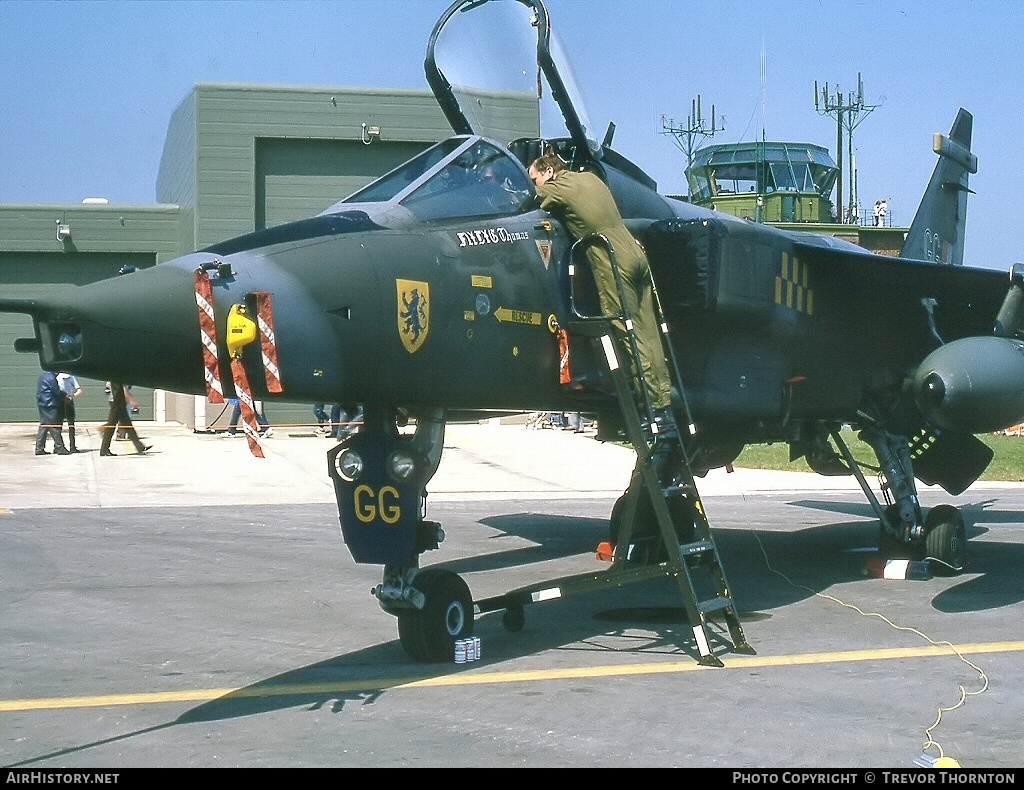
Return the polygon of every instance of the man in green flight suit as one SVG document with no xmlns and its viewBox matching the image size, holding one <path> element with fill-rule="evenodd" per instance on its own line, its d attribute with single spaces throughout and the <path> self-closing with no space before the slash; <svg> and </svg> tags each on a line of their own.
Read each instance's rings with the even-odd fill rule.
<svg viewBox="0 0 1024 790">
<path fill-rule="evenodd" d="M 595 173 L 569 170 L 561 158 L 554 154 L 546 154 L 531 162 L 528 174 L 535 184 L 541 208 L 561 218 L 570 233 L 578 239 L 597 232 L 604 235 L 611 244 L 622 278 L 628 313 L 633 322 L 643 375 L 651 405 L 662 420 L 671 403 L 669 376 L 654 309 L 652 283 L 647 258 L 642 247 L 625 226 L 610 190 Z M 620 299 L 610 257 L 602 244 L 592 244 L 586 252 L 599 294 L 601 309 L 605 315 L 621 314 Z M 632 348 L 625 338 L 625 327 L 622 321 L 613 321 L 618 336 L 632 359 Z M 634 359 L 634 372 L 638 369 Z"/>
</svg>

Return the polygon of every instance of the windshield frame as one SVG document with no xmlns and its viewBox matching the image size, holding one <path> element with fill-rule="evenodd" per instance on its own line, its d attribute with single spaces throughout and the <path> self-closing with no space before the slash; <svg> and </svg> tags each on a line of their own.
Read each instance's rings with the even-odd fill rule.
<svg viewBox="0 0 1024 790">
<path fill-rule="evenodd" d="M 587 128 L 573 101 L 573 95 L 579 96 L 570 65 L 561 52 L 557 39 L 553 39 L 547 12 L 542 0 L 513 0 L 533 11 L 534 17 L 532 23 L 537 29 L 537 64 L 546 79 L 550 92 L 562 115 L 565 127 L 579 152 L 586 152 L 593 161 L 601 157 L 601 147 L 595 139 L 589 136 Z M 474 134 L 478 133 L 461 108 L 453 87 L 436 63 L 435 48 L 440 33 L 449 20 L 457 13 L 471 11 L 496 0 L 455 0 L 437 22 L 429 40 L 424 67 L 426 79 L 440 107 L 457 135 Z M 559 70 L 555 55 L 565 64 L 567 84 Z M 553 55 L 552 40 L 559 51 Z"/>
<path fill-rule="evenodd" d="M 490 216 L 507 216 L 523 213 L 531 205 L 536 194 L 533 184 L 521 162 L 506 149 L 492 140 L 475 134 L 415 183 L 397 197 L 398 204 L 423 221 Z"/>
<path fill-rule="evenodd" d="M 411 159 L 372 181 L 342 200 L 341 203 L 388 203 L 400 201 L 403 196 L 423 182 L 424 178 L 459 154 L 466 147 L 465 142 L 458 144 L 459 137 L 452 137 L 441 141 L 425 149 Z M 442 151 L 446 148 L 450 149 L 425 168 L 422 167 L 422 163 L 431 161 L 438 151 Z M 406 177 L 407 172 L 420 167 L 419 174 Z M 390 187 L 396 181 L 405 185 Z"/>
<path fill-rule="evenodd" d="M 399 205 L 423 221 L 518 214 L 527 210 L 536 193 L 525 167 L 510 151 L 493 140 L 479 135 L 450 137 L 421 152 L 412 159 L 385 174 L 333 206 L 326 213 L 337 213 L 361 204 Z M 439 201 L 429 210 L 424 210 L 428 198 L 423 191 L 443 178 L 445 171 L 455 167 L 464 159 L 471 162 L 479 161 L 476 151 L 488 152 L 487 162 L 502 165 L 506 174 L 512 176 L 516 200 L 510 195 L 496 205 L 485 205 L 483 195 L 478 191 L 453 189 L 449 191 L 447 202 Z M 410 179 L 408 170 L 416 164 L 433 161 L 430 165 Z M 438 208 L 446 205 L 461 208 L 445 211 Z M 437 151 L 446 149 L 447 153 L 435 159 Z M 388 183 L 396 181 L 402 186 L 390 188 Z"/>
</svg>

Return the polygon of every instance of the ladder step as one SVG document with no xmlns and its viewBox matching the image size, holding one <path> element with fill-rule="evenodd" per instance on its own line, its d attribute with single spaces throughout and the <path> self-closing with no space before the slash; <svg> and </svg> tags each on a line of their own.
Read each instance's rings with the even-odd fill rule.
<svg viewBox="0 0 1024 790">
<path fill-rule="evenodd" d="M 584 337 L 598 338 L 611 332 L 611 325 L 610 321 L 593 318 L 582 320 L 568 322 L 562 327 L 571 335 L 576 335 Z"/>
<path fill-rule="evenodd" d="M 645 420 L 642 425 L 645 431 L 652 441 L 656 442 L 660 448 L 668 449 L 676 445 L 682 445 L 682 441 L 678 431 L 675 427 L 668 425 L 652 426 Z"/>
<path fill-rule="evenodd" d="M 728 597 L 720 596 L 715 598 L 709 599 L 698 603 L 698 609 L 701 613 L 706 614 L 722 610 L 733 607 L 733 600 Z"/>
<path fill-rule="evenodd" d="M 689 557 L 699 555 L 714 550 L 714 543 L 708 540 L 701 540 L 692 543 L 680 544 L 679 549 L 681 557 Z"/>
<path fill-rule="evenodd" d="M 684 483 L 680 483 L 662 489 L 663 496 L 667 499 L 672 497 L 685 496 L 695 493 L 696 490 L 694 486 Z"/>
</svg>

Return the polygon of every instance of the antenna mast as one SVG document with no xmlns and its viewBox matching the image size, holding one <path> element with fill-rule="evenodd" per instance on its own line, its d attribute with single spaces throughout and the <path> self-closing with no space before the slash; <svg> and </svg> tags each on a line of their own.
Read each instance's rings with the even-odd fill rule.
<svg viewBox="0 0 1024 790">
<path fill-rule="evenodd" d="M 854 129 L 875 109 L 880 105 L 869 105 L 864 102 L 863 83 L 859 72 L 857 78 L 857 90 L 844 97 L 837 84 L 835 94 L 830 94 L 827 82 L 820 91 L 816 80 L 814 90 L 815 108 L 819 115 L 835 115 L 837 122 L 837 135 L 836 158 L 839 171 L 837 182 L 837 220 L 844 223 L 843 210 L 843 130 L 846 129 L 850 175 L 849 182 L 849 192 L 848 215 L 850 222 L 856 222 L 856 192 L 852 141 Z"/>
<path fill-rule="evenodd" d="M 691 102 L 691 111 L 686 120 L 685 126 L 677 124 L 675 120 L 661 116 L 662 134 L 668 134 L 672 136 L 675 144 L 687 157 L 687 168 L 691 167 L 695 155 L 709 138 L 713 137 L 716 132 L 724 130 L 725 117 L 721 117 L 721 126 L 716 126 L 715 107 L 711 105 L 711 115 L 709 123 L 702 115 L 701 102 L 701 97 L 699 93 Z"/>
</svg>

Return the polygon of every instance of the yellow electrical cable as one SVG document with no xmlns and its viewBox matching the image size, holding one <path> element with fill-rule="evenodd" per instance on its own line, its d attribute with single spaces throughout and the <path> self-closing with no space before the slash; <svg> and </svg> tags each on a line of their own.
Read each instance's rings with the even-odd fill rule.
<svg viewBox="0 0 1024 790">
<path fill-rule="evenodd" d="M 925 730 L 927 739 L 922 748 L 923 752 L 933 746 L 937 748 L 939 753 L 937 760 L 942 760 L 947 764 L 943 766 L 936 765 L 936 767 L 960 767 L 950 758 L 946 757 L 940 744 L 933 739 L 932 733 L 939 724 L 943 713 L 951 711 L 964 705 L 967 697 L 983 693 L 988 687 L 988 678 L 982 669 L 970 661 L 948 640 L 936 641 L 915 628 L 897 625 L 880 613 L 865 612 L 855 605 L 847 603 L 833 596 L 821 593 L 810 588 L 796 583 L 783 573 L 773 567 L 757 532 L 752 532 L 762 552 L 768 569 L 782 578 L 793 587 L 810 592 L 812 595 L 830 600 L 844 607 L 853 609 L 864 617 L 877 617 L 895 629 L 914 633 L 936 646 L 947 645 L 960 660 L 978 672 L 982 687 L 975 691 L 967 691 L 963 685 L 959 685 L 960 699 L 955 705 L 945 708 L 940 707 L 935 722 Z M 951 761 L 955 765 L 948 765 Z"/>
</svg>

